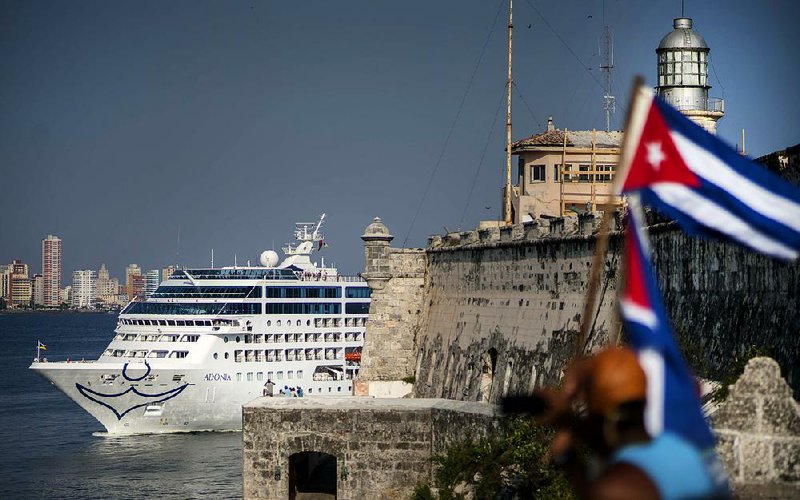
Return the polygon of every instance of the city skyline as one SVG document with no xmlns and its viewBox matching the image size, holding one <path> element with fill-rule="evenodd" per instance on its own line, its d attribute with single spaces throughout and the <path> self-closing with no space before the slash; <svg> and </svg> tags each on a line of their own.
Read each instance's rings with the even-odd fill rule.
<svg viewBox="0 0 800 500">
<path fill-rule="evenodd" d="M 505 163 L 502 117 L 493 126 L 505 79 L 504 3 L 476 1 L 387 5 L 357 2 L 344 6 L 313 2 L 301 5 L 271 5 L 254 2 L 166 4 L 3 2 L 2 59 L 7 72 L 0 90 L 0 101 L 8 111 L 0 135 L 3 181 L 15 187 L 0 202 L 6 221 L 0 244 L 0 262 L 38 262 L 39 240 L 54 233 L 66 241 L 62 264 L 65 273 L 106 263 L 116 276 L 131 261 L 153 270 L 169 265 L 208 266 L 213 247 L 216 266 L 256 263 L 260 252 L 290 241 L 293 223 L 327 213 L 326 249 L 317 254 L 352 275 L 363 266 L 362 231 L 378 215 L 396 237 L 393 245 L 424 246 L 426 236 L 498 218 Z M 686 2 L 686 13 L 711 47 L 711 96 L 726 98 L 726 115 L 719 125 L 719 136 L 732 144 L 740 142 L 742 127 L 747 131 L 747 150 L 756 157 L 797 143 L 800 98 L 791 86 L 800 72 L 791 62 L 800 37 L 792 24 L 800 10 L 796 2 L 717 2 Z M 551 114 L 557 128 L 604 129 L 598 43 L 602 30 L 602 1 L 582 1 L 567 6 L 529 1 L 515 2 L 514 140 L 542 131 Z M 605 19 L 614 32 L 616 113 L 611 128 L 620 128 L 632 76 L 641 73 L 652 86 L 656 83 L 656 45 L 680 14 L 680 2 L 606 1 Z M 488 154 L 478 171 L 484 145 Z"/>
</svg>

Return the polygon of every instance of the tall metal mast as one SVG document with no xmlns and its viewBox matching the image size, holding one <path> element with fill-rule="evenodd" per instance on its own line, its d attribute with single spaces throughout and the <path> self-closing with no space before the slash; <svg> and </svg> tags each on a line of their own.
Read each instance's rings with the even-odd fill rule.
<svg viewBox="0 0 800 500">
<path fill-rule="evenodd" d="M 513 0 L 509 0 L 508 46 L 508 65 L 507 88 L 507 119 L 506 130 L 507 134 L 506 147 L 506 180 L 504 218 L 506 224 L 512 224 L 511 203 L 512 186 L 511 179 L 511 149 L 512 127 L 511 116 L 512 94 L 512 43 L 513 21 Z"/>
<path fill-rule="evenodd" d="M 601 39 L 601 53 L 604 61 L 600 67 L 603 74 L 604 82 L 604 86 L 603 107 L 605 111 L 606 121 L 606 131 L 610 130 L 610 116 L 615 113 L 615 98 L 612 94 L 611 83 L 611 71 L 613 67 L 613 37 L 609 26 L 605 24 L 605 2 L 603 5 L 603 18 L 604 30 Z"/>
</svg>

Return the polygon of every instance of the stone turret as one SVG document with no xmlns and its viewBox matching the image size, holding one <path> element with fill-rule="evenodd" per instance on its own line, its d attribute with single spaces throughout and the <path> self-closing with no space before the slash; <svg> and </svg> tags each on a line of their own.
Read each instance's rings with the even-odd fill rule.
<svg viewBox="0 0 800 500">
<path fill-rule="evenodd" d="M 355 381 L 355 394 L 377 397 L 402 397 L 409 393 L 412 387 L 408 379 L 414 375 L 415 359 L 414 338 L 420 319 L 426 263 L 425 249 L 401 249 L 389 247 L 393 237 L 380 218 L 376 217 L 361 236 L 365 247 L 365 266 L 363 276 L 372 290 L 369 317 L 362 356 L 359 379 Z"/>
<path fill-rule="evenodd" d="M 394 237 L 390 233 L 387 227 L 382 222 L 380 217 L 375 217 L 372 222 L 366 229 L 364 233 L 361 237 L 364 242 L 365 256 L 365 266 L 362 275 L 368 282 L 369 286 L 373 289 L 382 289 L 386 282 L 390 277 L 389 246 Z"/>
</svg>

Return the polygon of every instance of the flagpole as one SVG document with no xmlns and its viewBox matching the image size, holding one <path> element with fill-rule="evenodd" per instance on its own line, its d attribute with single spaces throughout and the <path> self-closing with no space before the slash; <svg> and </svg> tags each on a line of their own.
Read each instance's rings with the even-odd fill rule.
<svg viewBox="0 0 800 500">
<path fill-rule="evenodd" d="M 613 214 L 609 206 L 606 206 L 603 212 L 603 217 L 598 232 L 586 295 L 581 321 L 579 335 L 574 350 L 573 359 L 583 355 L 585 350 L 587 341 L 594 321 L 595 304 L 601 276 L 601 270 L 605 268 L 605 258 L 608 248 L 611 218 Z M 633 109 L 637 92 L 644 82 L 643 77 L 637 75 L 634 79 L 631 101 L 631 106 L 628 107 L 623 133 L 625 134 L 619 165 L 622 166 L 624 161 L 630 162 L 630 154 L 624 146 L 627 142 L 627 134 L 633 114 Z M 615 193 L 621 191 L 616 188 L 620 178 L 620 172 L 615 172 Z"/>
</svg>

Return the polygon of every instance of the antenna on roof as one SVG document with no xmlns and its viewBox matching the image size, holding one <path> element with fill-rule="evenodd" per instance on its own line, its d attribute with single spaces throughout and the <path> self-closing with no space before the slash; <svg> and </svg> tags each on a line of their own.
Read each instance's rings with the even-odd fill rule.
<svg viewBox="0 0 800 500">
<path fill-rule="evenodd" d="M 605 111 L 606 121 L 606 131 L 610 131 L 610 121 L 611 115 L 615 113 L 615 98 L 612 94 L 611 83 L 611 71 L 613 67 L 613 37 L 610 27 L 605 22 L 605 0 L 603 3 L 603 22 L 604 26 L 601 38 L 601 51 L 603 59 L 603 63 L 600 67 L 604 78 L 604 86 L 603 107 Z"/>
</svg>

